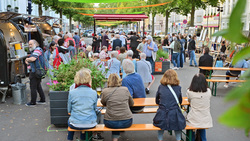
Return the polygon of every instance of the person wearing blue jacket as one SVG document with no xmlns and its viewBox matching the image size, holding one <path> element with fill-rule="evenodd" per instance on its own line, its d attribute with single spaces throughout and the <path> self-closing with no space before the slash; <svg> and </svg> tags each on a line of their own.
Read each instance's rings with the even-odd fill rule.
<svg viewBox="0 0 250 141">
<path fill-rule="evenodd" d="M 124 59 L 122 65 L 123 68 L 126 74 L 127 74 L 125 78 L 122 79 L 122 86 L 123 86 L 127 87 L 133 99 L 134 98 L 146 98 L 146 94 L 144 84 L 141 77 L 138 73 L 135 73 L 134 69 L 134 65 L 132 61 L 128 59 Z M 137 113 L 142 111 L 144 107 L 130 107 L 130 108 L 133 113 Z"/>
<path fill-rule="evenodd" d="M 161 129 L 158 133 L 158 139 L 159 141 L 163 141 L 163 136 L 164 130 L 175 130 L 176 140 L 179 141 L 181 140 L 181 132 L 186 126 L 186 122 L 185 118 L 182 113 L 180 106 L 182 102 L 182 97 L 181 88 L 179 85 L 179 80 L 177 74 L 174 70 L 170 69 L 165 72 L 160 81 L 161 85 L 158 88 L 158 90 L 156 94 L 156 104 L 159 104 L 159 107 L 153 121 L 154 126 L 161 128 Z"/>
<path fill-rule="evenodd" d="M 74 78 L 75 85 L 75 89 L 69 91 L 67 108 L 70 115 L 68 122 L 68 126 L 73 129 L 77 129 L 80 130 L 93 128 L 98 124 L 97 121 L 97 116 L 96 112 L 97 108 L 97 92 L 92 89 L 91 86 L 92 81 L 90 72 L 91 73 L 89 69 L 84 68 L 77 72 Z M 73 141 L 74 133 L 73 131 L 68 131 L 68 137 L 67 137 L 69 141 Z M 81 137 L 80 135 L 81 140 L 85 140 L 85 136 L 81 131 Z"/>
</svg>

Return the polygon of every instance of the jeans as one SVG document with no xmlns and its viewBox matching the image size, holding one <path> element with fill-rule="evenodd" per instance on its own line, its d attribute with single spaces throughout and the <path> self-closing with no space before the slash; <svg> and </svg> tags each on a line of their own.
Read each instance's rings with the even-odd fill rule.
<svg viewBox="0 0 250 141">
<path fill-rule="evenodd" d="M 155 64 L 152 57 L 146 57 L 146 61 L 149 61 L 151 63 L 152 69 L 152 73 L 151 73 L 152 75 L 155 70 Z"/>
<path fill-rule="evenodd" d="M 31 101 L 30 104 L 34 104 L 32 105 L 36 104 L 37 95 L 37 91 L 39 93 L 40 99 L 41 102 L 45 102 L 45 97 L 41 84 L 41 79 L 39 79 L 36 77 L 34 72 L 31 72 L 29 76 L 30 82 L 31 97 Z"/>
<path fill-rule="evenodd" d="M 132 125 L 133 119 L 131 118 L 132 119 L 124 120 L 119 120 L 115 121 L 107 120 L 104 119 L 104 123 L 106 127 L 115 129 L 126 128 L 130 127 Z M 119 138 L 120 134 L 120 131 L 112 131 L 112 138 Z"/>
<path fill-rule="evenodd" d="M 184 51 L 181 51 L 179 56 L 180 60 L 180 67 L 183 68 L 184 58 Z"/>
<path fill-rule="evenodd" d="M 197 66 L 196 57 L 195 56 L 195 52 L 196 51 L 192 50 L 190 52 L 190 65 L 192 65 L 192 60 L 194 60 L 194 65 Z"/>
<path fill-rule="evenodd" d="M 180 129 L 180 131 L 176 131 L 175 129 L 175 133 L 176 139 L 177 141 L 181 140 L 181 133 L 182 133 Z M 158 133 L 158 140 L 163 140 L 163 136 L 164 130 L 159 130 Z"/>
<path fill-rule="evenodd" d="M 199 130 L 200 132 L 201 140 L 203 141 L 207 141 L 206 136 L 206 129 L 199 129 L 197 131 Z M 195 132 L 192 132 L 192 141 L 195 141 Z"/>
<path fill-rule="evenodd" d="M 180 53 L 173 53 L 172 58 L 172 62 L 174 66 L 174 67 L 178 67 L 179 69 L 180 65 Z M 176 65 L 176 63 L 177 63 L 177 64 Z"/>
<path fill-rule="evenodd" d="M 68 131 L 68 135 L 67 139 L 69 140 L 73 140 L 74 135 L 74 131 Z M 75 127 L 69 123 L 69 120 L 68 122 L 68 126 L 72 129 L 82 130 L 87 129 L 92 129 L 90 128 L 79 128 Z M 82 133 L 80 130 L 80 138 L 81 140 L 85 140 L 85 133 Z"/>
</svg>

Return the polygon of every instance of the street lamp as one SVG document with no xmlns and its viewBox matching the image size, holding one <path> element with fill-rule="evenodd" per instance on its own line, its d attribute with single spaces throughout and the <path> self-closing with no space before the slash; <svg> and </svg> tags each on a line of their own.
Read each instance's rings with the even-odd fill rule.
<svg viewBox="0 0 250 141">
<path fill-rule="evenodd" d="M 209 15 L 208 17 L 209 13 L 209 7 L 207 10 L 207 35 L 208 33 L 208 21 Z"/>
<path fill-rule="evenodd" d="M 219 31 L 220 19 L 220 13 L 223 12 L 223 7 L 218 6 L 217 9 L 217 10 L 219 13 L 218 28 Z"/>
</svg>

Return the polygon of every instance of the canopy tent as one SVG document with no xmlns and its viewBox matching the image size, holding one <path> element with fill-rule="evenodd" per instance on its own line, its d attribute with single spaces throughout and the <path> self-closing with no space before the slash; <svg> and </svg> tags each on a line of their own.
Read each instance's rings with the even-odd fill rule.
<svg viewBox="0 0 250 141">
<path fill-rule="evenodd" d="M 71 2 L 86 3 L 114 3 L 119 2 L 116 0 L 93 0 L 95 1 L 91 0 L 60 0 L 58 1 L 67 2 Z M 137 0 L 119 0 L 120 3 L 121 2 L 126 2 L 135 1 L 139 1 Z"/>
<path fill-rule="evenodd" d="M 94 17 L 94 33 L 96 33 L 96 27 L 95 29 L 96 21 L 96 20 L 101 21 L 142 21 L 143 19 L 143 34 L 144 32 L 144 19 L 146 19 L 149 17 L 144 14 L 94 14 L 93 19 Z"/>
</svg>

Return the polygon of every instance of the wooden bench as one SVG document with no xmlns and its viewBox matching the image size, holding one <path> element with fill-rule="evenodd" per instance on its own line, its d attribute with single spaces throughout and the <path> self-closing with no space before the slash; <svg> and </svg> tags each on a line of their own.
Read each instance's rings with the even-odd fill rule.
<svg viewBox="0 0 250 141">
<path fill-rule="evenodd" d="M 144 108 L 142 112 L 137 113 L 137 114 L 141 113 L 140 114 L 152 113 L 156 113 L 158 108 Z M 101 112 L 101 114 L 105 114 L 106 113 L 106 109 L 102 109 Z"/>
<path fill-rule="evenodd" d="M 224 83 L 228 82 L 232 82 L 241 83 L 246 82 L 246 80 L 227 80 L 223 79 L 225 80 L 211 79 L 207 79 L 206 78 L 207 82 L 212 82 L 213 83 L 212 88 L 212 95 L 215 96 L 216 96 L 217 84 L 217 83 L 222 82 L 226 82 Z"/>
<path fill-rule="evenodd" d="M 213 75 L 210 77 L 236 77 L 238 76 L 225 75 Z"/>
<path fill-rule="evenodd" d="M 97 126 L 91 129 L 83 130 L 70 129 L 72 128 L 68 127 L 68 131 L 80 131 L 85 132 L 86 138 L 87 141 L 90 139 L 91 141 L 91 132 L 98 131 L 154 131 L 161 130 L 160 128 L 155 126 L 152 124 L 134 124 L 130 127 L 129 128 L 115 129 L 109 128 L 107 127 L 103 124 L 97 124 L 99 125 L 95 125 Z M 186 139 L 187 137 L 186 141 L 192 141 L 192 131 L 198 129 L 206 129 L 204 128 L 200 128 L 192 127 L 187 125 L 185 129 L 186 131 Z"/>
</svg>

